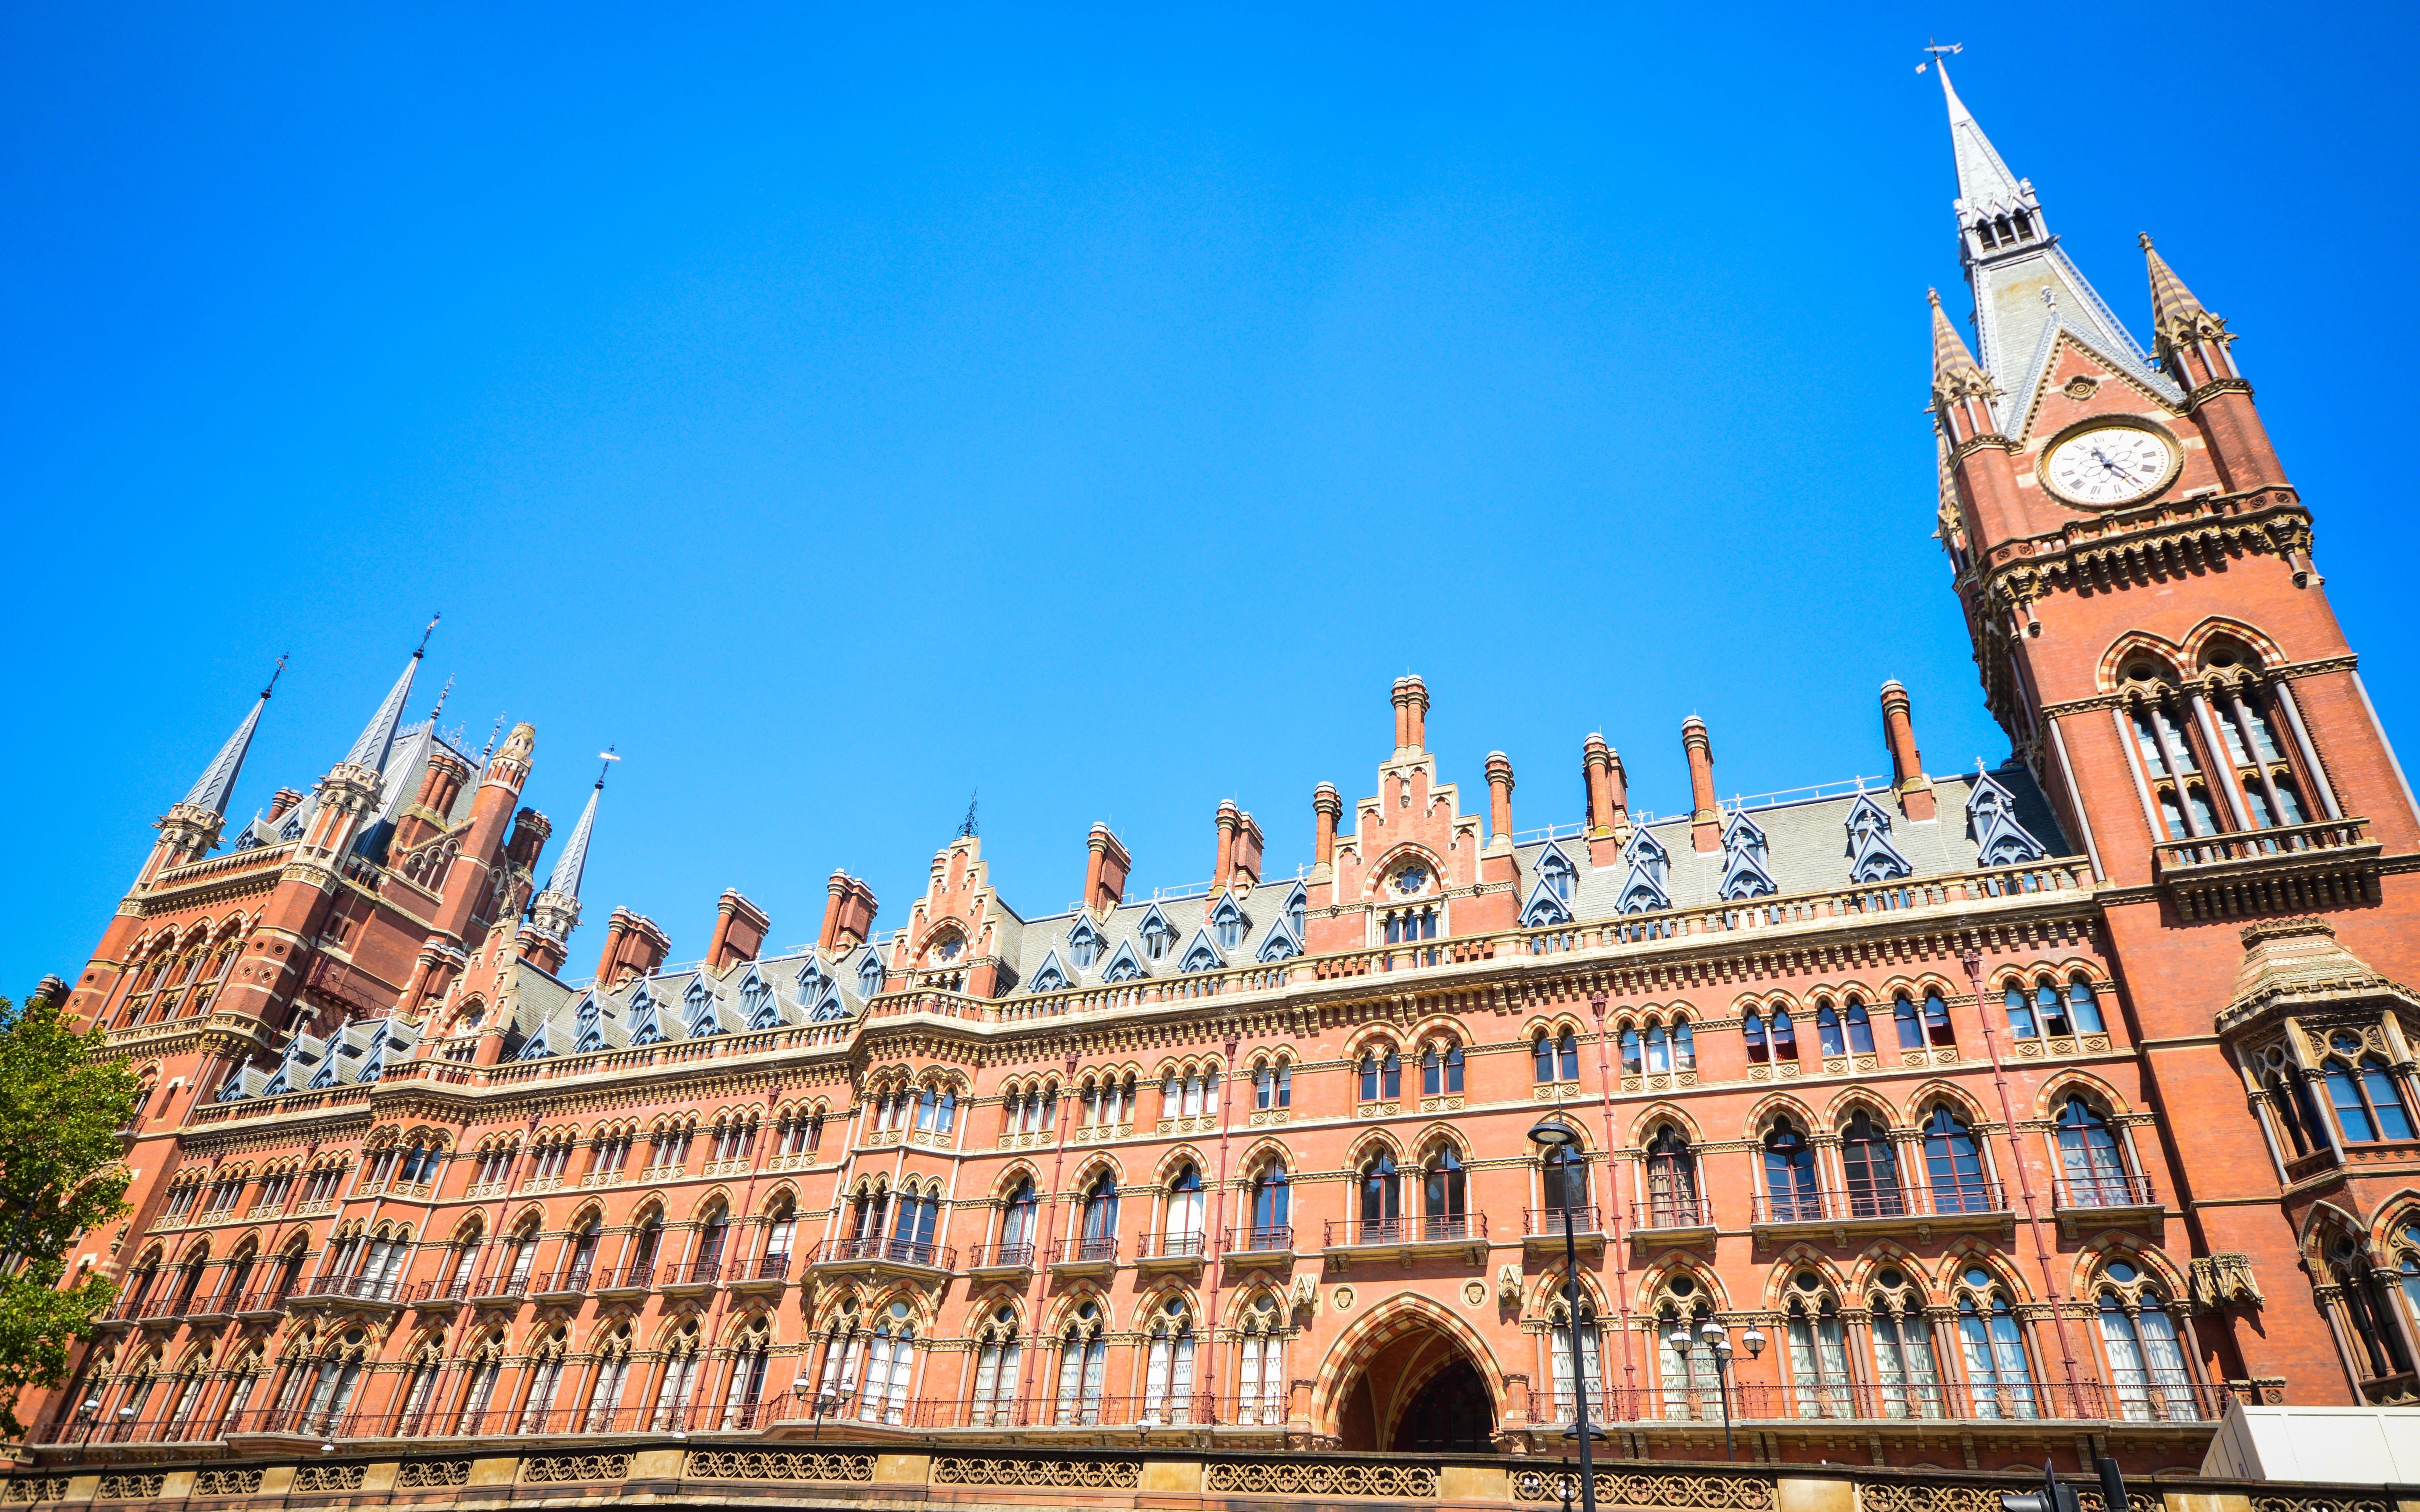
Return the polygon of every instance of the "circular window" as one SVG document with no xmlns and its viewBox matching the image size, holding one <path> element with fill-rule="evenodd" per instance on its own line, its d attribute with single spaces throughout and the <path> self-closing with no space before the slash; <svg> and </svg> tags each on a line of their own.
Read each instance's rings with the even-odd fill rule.
<svg viewBox="0 0 2420 1512">
<path fill-rule="evenodd" d="M 1419 893 L 1426 887 L 1429 879 L 1429 871 L 1424 865 L 1416 862 L 1404 867 L 1397 872 L 1393 880 L 1394 888 L 1400 895 L 1410 896 Z"/>
<path fill-rule="evenodd" d="M 1794 1278 L 1794 1286 L 1803 1290 L 1813 1291 L 1821 1289 L 1822 1286 L 1821 1276 L 1810 1271 L 1801 1271 Z"/>
<path fill-rule="evenodd" d="M 2106 1268 L 2106 1273 L 2109 1278 L 2121 1284 L 2130 1283 L 2135 1279 L 2138 1273 L 2133 1267 L 2123 1261 L 2112 1261 Z"/>
<path fill-rule="evenodd" d="M 1988 1288 L 1992 1282 L 1992 1278 L 1988 1272 L 1978 1267 L 1970 1268 L 1964 1273 L 1963 1279 L 1968 1286 L 1979 1288 Z"/>
<path fill-rule="evenodd" d="M 1672 1277 L 1668 1288 L 1674 1296 L 1686 1297 L 1694 1292 L 1694 1280 L 1689 1274 L 1683 1273 Z"/>
<path fill-rule="evenodd" d="M 1895 1269 L 1885 1268 L 1877 1274 L 1877 1283 L 1885 1288 L 1896 1288 L 1904 1284 L 1904 1277 L 1900 1272 Z"/>
</svg>

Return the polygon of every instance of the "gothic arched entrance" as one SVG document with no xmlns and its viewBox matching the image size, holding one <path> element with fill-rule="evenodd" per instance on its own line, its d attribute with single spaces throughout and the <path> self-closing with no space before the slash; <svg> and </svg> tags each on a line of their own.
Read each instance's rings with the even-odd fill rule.
<svg viewBox="0 0 2420 1512">
<path fill-rule="evenodd" d="M 1341 1341 L 1340 1369 L 1330 1403 L 1338 1446 L 1349 1450 L 1464 1452 L 1491 1450 L 1497 1411 L 1487 1367 L 1461 1330 L 1427 1308 L 1407 1306 L 1384 1319 L 1372 1318 L 1358 1340 Z"/>
</svg>

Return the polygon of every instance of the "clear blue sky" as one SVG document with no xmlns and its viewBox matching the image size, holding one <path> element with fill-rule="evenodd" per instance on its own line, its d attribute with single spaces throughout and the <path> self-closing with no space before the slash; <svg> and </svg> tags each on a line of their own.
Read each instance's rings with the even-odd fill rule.
<svg viewBox="0 0 2420 1512">
<path fill-rule="evenodd" d="M 1875 687 L 1904 679 L 1934 771 L 2007 752 L 1981 702 L 1932 525 L 1925 286 L 1961 304 L 1940 91 L 1913 69 L 1928 34 L 1966 42 L 1958 84 L 2089 276 L 2142 333 L 2141 228 L 2233 328 L 2277 444 L 2319 518 L 2319 559 L 2392 735 L 2420 758 L 2410 485 L 2415 149 L 2405 91 L 2358 66 L 2412 55 L 2414 13 L 2116 4 L 2079 8 L 17 8 L 0 70 L 9 203 L 0 456 L 13 581 L 0 993 L 82 964 L 153 833 L 284 651 L 294 655 L 235 800 L 240 818 L 337 759 L 436 608 L 444 611 L 416 713 L 446 674 L 476 739 L 501 711 L 539 730 L 532 801 L 567 828 L 608 741 L 628 756 L 606 795 L 572 967 L 586 970 L 614 903 L 648 912 L 694 957 L 725 886 L 767 905 L 781 944 L 812 938 L 834 865 L 869 876 L 894 925 L 976 786 L 996 880 L 1031 915 L 1078 894 L 1088 824 L 1112 820 L 1146 889 L 1207 874 L 1218 799 L 1256 811 L 1279 872 L 1308 859 L 1315 782 L 1360 795 L 1390 740 L 1389 681 L 1416 669 L 1435 692 L 1431 744 L 1476 807 L 1490 748 L 1512 755 L 1520 827 L 1578 816 L 1580 742 L 1598 728 L 1622 751 L 1641 807 L 1682 806 L 1681 719 L 1708 719 L 1726 794 L 1882 771 Z"/>
</svg>

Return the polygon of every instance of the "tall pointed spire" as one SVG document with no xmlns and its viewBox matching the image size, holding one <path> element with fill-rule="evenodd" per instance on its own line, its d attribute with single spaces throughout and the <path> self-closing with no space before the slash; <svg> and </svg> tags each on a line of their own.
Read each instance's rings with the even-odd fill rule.
<svg viewBox="0 0 2420 1512">
<path fill-rule="evenodd" d="M 2155 343 L 2162 360 L 2195 343 L 2226 342 L 2233 338 L 2225 329 L 2225 320 L 2206 309 L 2156 252 L 2149 233 L 2139 234 L 2138 242 L 2146 257 L 2153 303 Z"/>
<path fill-rule="evenodd" d="M 351 748 L 345 761 L 381 772 L 391 751 L 423 653 L 415 650 L 399 677 Z"/>
<path fill-rule="evenodd" d="M 576 901 L 580 891 L 595 818 L 604 781 L 601 774 L 547 883 L 546 890 Z"/>
<path fill-rule="evenodd" d="M 287 660 L 281 656 L 264 691 L 182 801 L 186 804 L 197 807 L 223 817 L 266 703 L 272 695 L 274 683 Z"/>
<path fill-rule="evenodd" d="M 1946 314 L 1936 289 L 1927 289 L 1931 316 L 1934 392 L 1937 400 L 1949 405 L 1971 395 L 1988 399 L 1993 392 L 1990 380 Z"/>
<path fill-rule="evenodd" d="M 1948 111 L 1962 211 L 1994 216 L 2021 206 L 2039 217 L 2030 183 L 2013 175 L 1955 90 L 1943 57 L 1936 57 L 1935 62 Z M 1962 221 L 1971 218 L 1962 213 Z"/>
</svg>

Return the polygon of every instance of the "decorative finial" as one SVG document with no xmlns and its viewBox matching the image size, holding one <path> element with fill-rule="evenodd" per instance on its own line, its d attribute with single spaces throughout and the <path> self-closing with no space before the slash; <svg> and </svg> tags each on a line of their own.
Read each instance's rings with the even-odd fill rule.
<svg viewBox="0 0 2420 1512">
<path fill-rule="evenodd" d="M 502 733 L 505 714 L 500 712 L 482 754 L 481 760 L 483 766 L 492 752 Z"/>
<path fill-rule="evenodd" d="M 265 702 L 272 696 L 274 685 L 281 675 L 290 654 L 281 654 L 272 669 L 272 672 L 260 697 Z"/>
<path fill-rule="evenodd" d="M 598 791 L 604 786 L 605 779 L 612 764 L 622 760 L 615 752 L 615 747 L 609 745 L 605 751 L 599 753 L 599 758 L 602 764 L 595 786 Z"/>
<path fill-rule="evenodd" d="M 420 660 L 425 655 L 426 647 L 442 616 L 442 611 L 432 613 L 432 617 L 424 631 L 423 640 L 413 654 L 413 660 Z"/>
<path fill-rule="evenodd" d="M 454 679 L 450 674 L 442 687 L 429 717 L 433 726 L 435 720 L 441 714 L 446 699 L 449 694 Z"/>
<path fill-rule="evenodd" d="M 2141 250 L 2148 252 L 2153 250 L 2153 240 L 2148 232 L 2140 232 L 2138 236 L 2138 245 Z"/>
<path fill-rule="evenodd" d="M 971 793 L 967 812 L 957 831 L 959 838 L 973 838 L 978 835 L 977 813 L 979 789 Z"/>
<path fill-rule="evenodd" d="M 1921 50 L 1931 55 L 1928 62 L 1916 65 L 1916 71 L 1919 74 L 1926 72 L 1928 69 L 1936 65 L 1948 55 L 1962 52 L 1962 44 L 1938 44 L 1932 38 L 1928 38 L 1928 44 Z"/>
</svg>

